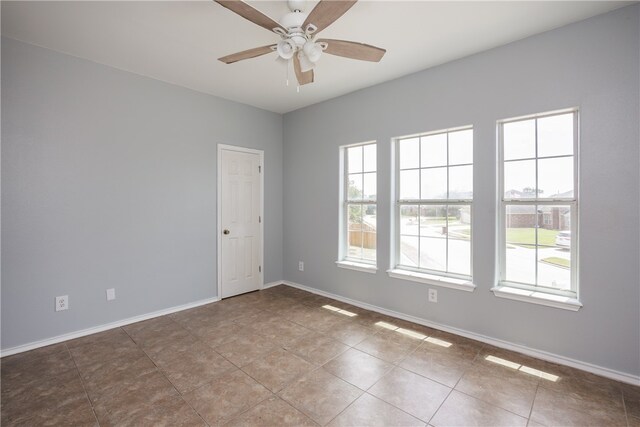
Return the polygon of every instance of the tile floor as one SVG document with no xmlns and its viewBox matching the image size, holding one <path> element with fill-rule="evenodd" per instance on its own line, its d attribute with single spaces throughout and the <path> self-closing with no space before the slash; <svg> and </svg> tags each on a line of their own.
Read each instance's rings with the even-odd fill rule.
<svg viewBox="0 0 640 427">
<path fill-rule="evenodd" d="M 399 426 L 503 426 L 640 426 L 640 387 L 634 387 L 372 312 L 284 285 L 9 357 L 1 360 L 1 423 L 5 426 L 74 425 L 190 426 L 195 425 L 270 426 L 365 426 L 376 425 Z"/>
</svg>

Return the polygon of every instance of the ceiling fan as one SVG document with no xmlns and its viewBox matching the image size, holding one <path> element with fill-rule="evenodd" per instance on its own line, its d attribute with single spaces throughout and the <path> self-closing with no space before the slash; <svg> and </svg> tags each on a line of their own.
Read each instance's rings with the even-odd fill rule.
<svg viewBox="0 0 640 427">
<path fill-rule="evenodd" d="M 309 14 L 303 12 L 308 0 L 288 0 L 288 6 L 291 11 L 282 17 L 279 23 L 275 21 L 241 0 L 214 0 L 219 4 L 248 20 L 280 36 L 281 40 L 277 43 L 247 50 L 222 57 L 218 59 L 227 64 L 264 55 L 275 51 L 282 60 L 293 60 L 293 65 L 299 86 L 314 82 L 314 68 L 323 52 L 348 58 L 375 62 L 379 62 L 387 50 L 361 43 L 341 40 L 327 39 L 317 39 L 316 34 L 337 20 L 355 4 L 357 0 L 321 0 Z"/>
</svg>

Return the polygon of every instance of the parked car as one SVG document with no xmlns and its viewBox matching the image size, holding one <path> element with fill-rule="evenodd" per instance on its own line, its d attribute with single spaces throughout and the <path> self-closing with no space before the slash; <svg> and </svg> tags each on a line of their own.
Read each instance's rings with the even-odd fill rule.
<svg viewBox="0 0 640 427">
<path fill-rule="evenodd" d="M 556 246 L 558 246 L 564 248 L 570 248 L 571 246 L 571 231 L 560 231 L 557 235 L 555 241 Z"/>
</svg>

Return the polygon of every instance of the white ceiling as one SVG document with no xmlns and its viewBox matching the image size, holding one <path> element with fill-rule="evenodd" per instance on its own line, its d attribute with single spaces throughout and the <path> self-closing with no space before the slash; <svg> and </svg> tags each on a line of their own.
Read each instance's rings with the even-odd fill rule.
<svg viewBox="0 0 640 427">
<path fill-rule="evenodd" d="M 513 1 L 509 2 L 455 1 L 361 1 L 336 22 L 321 33 L 322 37 L 359 41 L 388 49 L 381 63 L 371 63 L 324 55 L 316 68 L 316 82 L 296 90 L 295 79 L 291 70 L 289 87 L 285 86 L 286 66 L 275 61 L 275 53 L 229 65 L 217 61 L 218 57 L 239 51 L 276 42 L 276 35 L 243 19 L 212 1 L 208 1 L 75 2 L 2 2 L 2 35 L 185 87 L 280 113 L 290 111 L 405 75 L 621 7 L 632 2 L 601 1 Z M 277 20 L 288 10 L 284 1 L 249 1 L 253 6 Z"/>
</svg>

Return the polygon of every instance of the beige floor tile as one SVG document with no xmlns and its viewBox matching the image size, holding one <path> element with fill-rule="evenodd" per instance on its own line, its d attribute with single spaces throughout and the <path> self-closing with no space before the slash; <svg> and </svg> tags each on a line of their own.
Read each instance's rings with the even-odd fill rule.
<svg viewBox="0 0 640 427">
<path fill-rule="evenodd" d="M 165 366 L 177 359 L 184 357 L 187 357 L 195 353 L 200 353 L 212 350 L 212 348 L 206 345 L 195 337 L 190 335 L 185 337 L 161 342 L 149 347 L 144 347 L 144 351 L 148 356 L 152 360 L 159 366 Z"/>
<path fill-rule="evenodd" d="M 283 346 L 288 350 L 308 361 L 317 365 L 322 365 L 350 348 L 348 346 L 335 340 L 324 334 L 318 333 L 314 333 L 299 340 Z"/>
<path fill-rule="evenodd" d="M 94 413 L 91 404 L 85 396 L 83 399 L 78 399 L 67 405 L 54 405 L 43 411 L 36 412 L 28 411 L 28 418 L 23 418 L 17 421 L 11 422 L 5 422 L 3 417 L 2 426 L 22 426 L 26 427 L 39 426 L 72 426 L 76 427 L 83 426 L 98 426 L 97 420 Z"/>
<path fill-rule="evenodd" d="M 118 328 L 116 329 L 82 338 L 75 340 L 73 347 L 70 347 L 70 352 L 78 368 L 111 358 L 131 356 L 132 357 L 140 353 L 140 350 L 134 342 L 125 332 Z"/>
<path fill-rule="evenodd" d="M 297 410 L 277 396 L 272 396 L 241 415 L 235 418 L 225 426 L 234 427 L 316 427 L 319 425 L 313 421 L 301 412 Z"/>
<path fill-rule="evenodd" d="M 355 322 L 345 322 L 327 331 L 327 335 L 349 346 L 354 346 L 375 334 L 375 330 L 357 323 Z"/>
<path fill-rule="evenodd" d="M 116 394 L 119 390 L 136 381 L 139 376 L 148 373 L 157 369 L 154 363 L 143 353 L 141 352 L 134 356 L 127 355 L 103 361 L 98 361 L 92 364 L 87 365 L 80 369 L 80 373 L 84 383 L 85 388 L 91 400 L 95 401 L 103 396 Z"/>
<path fill-rule="evenodd" d="M 156 370 L 142 375 L 115 394 L 102 397 L 94 401 L 93 406 L 100 425 L 115 425 L 122 419 L 134 417 L 137 414 L 146 412 L 152 406 L 157 404 L 161 405 L 169 399 L 178 396 L 178 392 L 164 376 Z"/>
<path fill-rule="evenodd" d="M 206 348 L 199 352 L 189 353 L 171 361 L 166 365 L 161 365 L 160 367 L 169 380 L 181 393 L 185 393 L 198 387 L 227 372 L 234 370 L 236 367 L 212 349 Z"/>
<path fill-rule="evenodd" d="M 18 366 L 23 366 L 38 359 L 60 353 L 68 353 L 65 343 L 59 343 L 10 356 L 6 356 L 1 359 L 1 366 L 3 370 Z"/>
<path fill-rule="evenodd" d="M 122 418 L 118 420 L 117 425 L 121 427 L 129 426 L 134 427 L 147 426 L 152 427 L 187 427 L 206 426 L 206 424 L 193 408 L 192 409 L 179 395 L 166 399 L 155 405 L 147 406 L 141 411 L 133 411 L 130 416 L 126 415 Z"/>
<path fill-rule="evenodd" d="M 464 375 L 454 389 L 522 416 L 528 418 L 533 404 L 538 384 L 538 379 L 508 367 L 497 367 L 493 370 L 481 364 L 472 366 Z"/>
<path fill-rule="evenodd" d="M 369 393 L 381 399 L 426 422 L 428 422 L 452 390 L 443 385 L 401 368 L 395 368 L 367 391 Z"/>
<path fill-rule="evenodd" d="M 389 363 L 360 351 L 352 348 L 339 356 L 333 359 L 323 366 L 327 371 L 348 382 L 364 390 L 368 389 L 387 373 L 392 369 L 393 365 Z"/>
<path fill-rule="evenodd" d="M 198 329 L 191 330 L 193 334 L 197 337 L 205 344 L 213 348 L 234 340 L 237 335 L 243 330 L 243 327 L 235 323 L 227 323 L 223 324 L 218 324 L 202 327 Z"/>
<path fill-rule="evenodd" d="M 237 335 L 236 339 L 221 345 L 215 348 L 222 355 L 238 367 L 244 366 L 272 351 L 277 347 L 277 343 L 249 331 L 243 331 Z"/>
<path fill-rule="evenodd" d="M 507 427 L 526 426 L 527 419 L 469 396 L 465 395 L 454 390 L 429 422 L 436 427 L 447 426 L 492 426 L 496 427 L 503 426 Z"/>
<path fill-rule="evenodd" d="M 624 400 L 626 408 L 628 415 L 633 417 L 640 418 L 640 386 L 634 386 L 625 384 L 621 386 L 623 393 Z"/>
<path fill-rule="evenodd" d="M 169 316 L 162 316 L 160 317 L 154 318 L 124 326 L 122 328 L 134 341 L 138 342 L 140 338 L 150 334 L 157 333 L 172 327 L 177 323 Z"/>
<path fill-rule="evenodd" d="M 290 344 L 300 339 L 313 333 L 312 331 L 297 324 L 289 321 L 283 318 L 273 318 L 266 322 L 257 323 L 252 325 L 247 328 L 255 333 L 281 345 L 285 345 Z"/>
<path fill-rule="evenodd" d="M 413 339 L 405 336 L 401 338 L 385 333 L 379 333 L 368 338 L 354 347 L 371 355 L 392 363 L 400 363 L 406 356 L 417 348 L 421 344 L 422 340 L 418 339 Z"/>
<path fill-rule="evenodd" d="M 625 426 L 627 421 L 622 403 L 614 406 L 609 402 L 601 400 L 599 396 L 595 395 L 591 398 L 586 399 L 565 392 L 549 390 L 539 386 L 531 414 L 531 419 L 544 425 L 552 426 L 556 425 L 569 426 Z"/>
<path fill-rule="evenodd" d="M 35 377 L 31 376 L 24 382 L 12 381 L 8 384 L 2 381 L 1 412 L 1 425 L 7 425 L 22 422 L 32 417 L 40 415 L 58 407 L 62 408 L 79 406 L 87 400 L 79 374 L 76 370 L 68 370 L 55 376 Z"/>
<path fill-rule="evenodd" d="M 340 414 L 329 423 L 329 426 L 336 427 L 369 426 L 378 426 L 382 427 L 391 426 L 425 426 L 425 423 L 418 419 L 375 397 L 365 393 Z"/>
<path fill-rule="evenodd" d="M 360 389 L 336 377 L 320 368 L 294 382 L 279 393 L 280 397 L 321 425 L 324 425 L 341 412 L 363 393 Z"/>
<path fill-rule="evenodd" d="M 190 404 L 210 426 L 221 425 L 229 421 L 234 417 L 246 411 L 258 403 L 266 399 L 272 395 L 267 389 L 240 370 L 236 370 L 220 376 L 209 383 L 183 396 L 186 402 Z"/>
<path fill-rule="evenodd" d="M 472 364 L 476 356 L 476 354 L 466 349 L 457 350 L 454 344 L 449 347 L 442 347 L 437 344 L 429 342 L 423 342 L 415 351 L 407 356 L 400 364 L 401 367 L 441 383 L 449 387 L 454 387 L 463 374 Z"/>
<path fill-rule="evenodd" d="M 44 377 L 54 377 L 70 370 L 75 369 L 75 364 L 68 350 L 65 347 L 64 351 L 48 352 L 41 356 L 36 357 L 25 355 L 17 355 L 3 358 L 1 364 L 1 379 L 4 390 L 6 385 L 27 383 L 33 380 L 38 380 Z M 23 356 L 18 358 L 17 356 Z"/>
<path fill-rule="evenodd" d="M 314 365 L 306 361 L 290 352 L 280 348 L 258 359 L 242 368 L 244 372 L 275 393 L 279 391 L 290 382 L 314 369 Z"/>
</svg>

